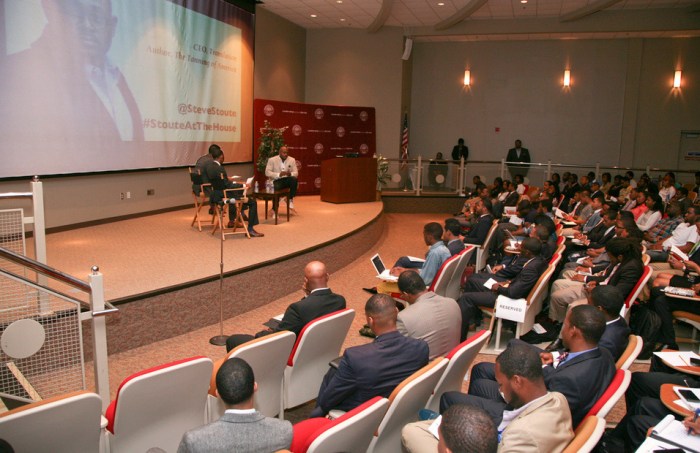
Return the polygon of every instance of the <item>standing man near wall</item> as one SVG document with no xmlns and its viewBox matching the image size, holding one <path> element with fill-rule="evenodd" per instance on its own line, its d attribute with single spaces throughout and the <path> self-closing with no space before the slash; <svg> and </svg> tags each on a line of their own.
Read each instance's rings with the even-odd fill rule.
<svg viewBox="0 0 700 453">
<path fill-rule="evenodd" d="M 453 161 L 459 161 L 463 157 L 466 163 L 469 154 L 469 150 L 465 143 L 463 138 L 458 138 L 458 144 L 454 146 L 451 155 Z"/>
<path fill-rule="evenodd" d="M 530 163 L 531 161 L 528 149 L 522 147 L 522 140 L 516 139 L 514 148 L 509 149 L 506 160 L 508 162 L 517 162 Z M 519 174 L 525 177 L 529 169 L 529 165 L 515 164 L 508 164 L 508 168 L 511 175 L 511 179 L 514 179 L 515 175 Z"/>
<path fill-rule="evenodd" d="M 269 158 L 266 166 L 265 173 L 266 177 L 274 179 L 274 187 L 275 191 L 286 188 L 290 188 L 289 199 L 289 208 L 294 212 L 294 207 L 293 200 L 296 194 L 298 183 L 298 171 L 295 159 L 289 156 L 288 146 L 284 145 L 279 149 L 279 154 Z"/>
</svg>

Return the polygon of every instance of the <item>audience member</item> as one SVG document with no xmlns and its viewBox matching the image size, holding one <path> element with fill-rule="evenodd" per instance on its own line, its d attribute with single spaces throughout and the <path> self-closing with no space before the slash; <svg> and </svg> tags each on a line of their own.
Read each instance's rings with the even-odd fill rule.
<svg viewBox="0 0 700 453">
<path fill-rule="evenodd" d="M 178 449 L 178 453 L 221 453 L 234 451 L 241 452 L 269 452 L 286 449 L 291 446 L 293 432 L 291 422 L 267 417 L 254 409 L 254 394 L 257 388 L 252 368 L 241 358 L 233 358 L 223 362 L 216 375 L 216 385 L 217 393 L 227 408 L 225 413 L 216 421 L 199 428 L 188 431 L 184 434 Z"/>
<path fill-rule="evenodd" d="M 443 237 L 443 241 L 452 256 L 453 256 L 465 249 L 465 245 L 461 237 L 461 227 L 459 221 L 454 218 L 449 218 L 445 220 L 445 224 Z"/>
<path fill-rule="evenodd" d="M 226 340 L 227 351 L 231 350 L 237 346 L 258 337 L 285 330 L 292 331 L 298 336 L 306 324 L 320 317 L 346 308 L 346 301 L 343 296 L 333 293 L 328 287 L 329 276 L 325 264 L 319 261 L 312 261 L 304 267 L 304 279 L 302 289 L 305 295 L 300 301 L 290 304 L 287 308 L 282 319 L 277 326 L 258 332 L 255 336 L 243 334 L 234 334 Z"/>
<path fill-rule="evenodd" d="M 461 314 L 459 306 L 455 300 L 440 296 L 431 291 L 426 290 L 426 284 L 416 272 L 405 271 L 399 276 L 398 287 L 409 306 L 403 310 L 399 312 L 396 325 L 399 332 L 405 336 L 423 340 L 429 345 L 429 360 L 447 354 L 460 343 Z"/>
<path fill-rule="evenodd" d="M 527 175 L 529 168 L 529 164 L 531 161 L 529 150 L 522 147 L 522 143 L 519 139 L 514 142 L 514 148 L 509 149 L 506 158 L 508 168 L 512 178 L 514 179 L 516 174 L 521 174 L 523 177 Z"/>
<path fill-rule="evenodd" d="M 346 349 L 337 368 L 331 367 L 322 382 L 316 402 L 316 407 L 311 413 L 310 417 L 324 416 L 332 409 L 348 411 L 376 396 L 388 397 L 396 386 L 413 373 L 428 363 L 429 347 L 425 341 L 403 336 L 397 331 L 396 324 L 398 311 L 394 300 L 386 294 L 376 294 L 369 298 L 365 306 L 366 321 L 376 336 L 375 340 L 371 343 Z"/>
<path fill-rule="evenodd" d="M 669 236 L 664 239 L 663 238 L 666 233 L 661 231 L 650 231 L 645 237 L 651 243 L 648 247 L 647 253 L 650 257 L 652 263 L 664 262 L 668 260 L 670 248 L 675 246 L 684 253 L 688 253 L 696 242 L 698 242 L 698 231 L 694 224 L 698 218 L 697 214 L 698 208 L 691 205 L 685 213 L 683 217 L 683 222 L 678 222 Z M 677 208 L 672 203 L 669 207 L 669 228 L 679 219 L 672 217 L 675 213 Z M 662 270 L 669 267 L 665 266 L 652 266 L 657 270 Z M 666 229 L 662 224 L 661 229 Z"/>
<path fill-rule="evenodd" d="M 426 255 L 425 261 L 419 262 L 412 259 L 406 256 L 399 258 L 391 270 L 391 275 L 398 276 L 404 271 L 408 269 L 417 271 L 427 285 L 431 284 L 437 272 L 444 262 L 452 255 L 442 240 L 443 230 L 441 224 L 432 222 L 425 225 L 423 229 L 423 238 L 429 249 Z"/>
<path fill-rule="evenodd" d="M 661 218 L 663 214 L 663 204 L 660 197 L 654 193 L 647 196 L 645 203 L 646 203 L 647 210 L 638 217 L 636 219 L 637 224 L 641 231 L 645 232 L 652 228 Z"/>
<path fill-rule="evenodd" d="M 566 397 L 571 413 L 573 426 L 577 426 L 595 403 L 603 394 L 615 375 L 615 364 L 608 351 L 597 346 L 606 326 L 603 314 L 597 309 L 589 305 L 579 305 L 568 311 L 562 330 L 562 339 L 567 352 L 557 352 L 556 356 L 549 352 L 541 352 L 540 356 L 543 367 L 544 379 L 548 391 L 561 393 Z M 471 403 L 469 396 L 478 396 L 482 398 L 479 405 L 492 416 L 503 411 L 507 403 L 499 391 L 499 386 L 495 376 L 495 368 L 493 363 L 483 362 L 474 366 L 472 370 L 468 396 L 458 392 L 446 392 L 441 399 L 441 413 L 454 403 Z M 525 344 L 518 339 L 510 342 Z"/>
</svg>

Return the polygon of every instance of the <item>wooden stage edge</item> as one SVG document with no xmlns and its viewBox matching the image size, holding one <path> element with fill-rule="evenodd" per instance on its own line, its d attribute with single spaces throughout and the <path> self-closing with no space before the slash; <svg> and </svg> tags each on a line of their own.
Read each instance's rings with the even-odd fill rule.
<svg viewBox="0 0 700 453">
<path fill-rule="evenodd" d="M 192 281 L 121 299 L 118 304 L 119 312 L 107 318 L 108 346 L 109 354 L 118 353 L 187 333 L 219 322 L 220 279 L 216 276 Z M 289 278 L 288 269 L 300 269 L 310 260 L 320 260 L 326 263 L 331 273 L 346 266 L 373 247 L 382 236 L 386 227 L 382 210 L 366 224 L 342 236 L 280 257 L 228 272 L 223 280 L 223 318 L 228 319 L 265 305 L 297 290 L 299 286 L 298 278 Z M 85 322 L 83 326 L 85 353 L 88 360 L 92 357 L 92 333 L 89 323 Z"/>
</svg>

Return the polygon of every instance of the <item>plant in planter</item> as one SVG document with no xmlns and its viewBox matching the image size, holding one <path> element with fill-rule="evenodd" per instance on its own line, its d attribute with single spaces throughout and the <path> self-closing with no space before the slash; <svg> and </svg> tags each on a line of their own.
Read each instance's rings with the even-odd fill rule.
<svg viewBox="0 0 700 453">
<path fill-rule="evenodd" d="M 256 164 L 257 171 L 263 175 L 269 158 L 278 154 L 279 150 L 285 143 L 283 134 L 289 126 L 287 126 L 280 128 L 275 128 L 270 125 L 269 121 L 265 120 L 262 128 L 260 128 L 260 144 L 258 148 L 258 158 Z"/>
<path fill-rule="evenodd" d="M 387 159 L 381 155 L 377 155 L 377 190 L 381 192 L 382 186 L 386 185 L 390 178 L 389 171 L 389 163 Z"/>
</svg>

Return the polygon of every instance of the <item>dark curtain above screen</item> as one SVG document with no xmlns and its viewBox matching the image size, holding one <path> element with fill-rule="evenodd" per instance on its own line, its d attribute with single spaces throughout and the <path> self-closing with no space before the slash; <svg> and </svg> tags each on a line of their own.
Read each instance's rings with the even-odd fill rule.
<svg viewBox="0 0 700 453">
<path fill-rule="evenodd" d="M 2 36 L 0 58 L 0 133 L 3 154 L 0 177 L 77 173 L 191 165 L 213 143 L 218 143 L 226 153 L 226 162 L 249 162 L 252 158 L 253 15 L 221 0 L 139 0 L 0 0 Z"/>
</svg>

